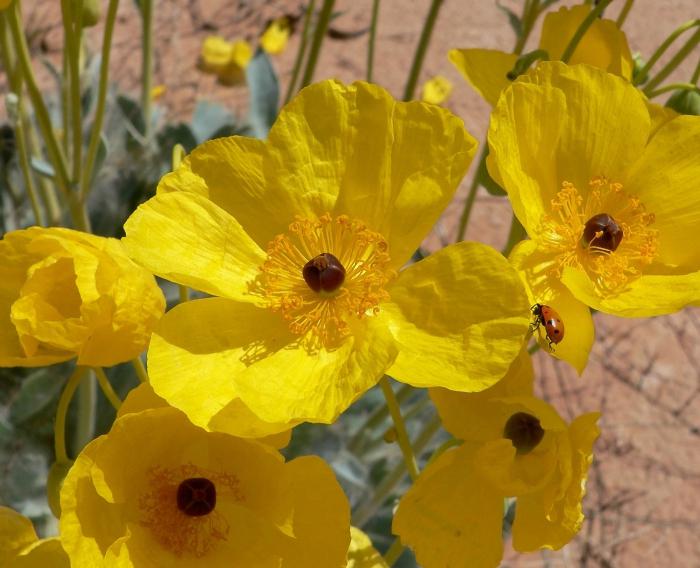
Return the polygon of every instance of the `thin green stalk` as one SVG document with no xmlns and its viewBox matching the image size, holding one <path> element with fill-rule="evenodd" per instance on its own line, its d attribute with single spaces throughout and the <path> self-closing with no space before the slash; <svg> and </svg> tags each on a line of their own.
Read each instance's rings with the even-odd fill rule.
<svg viewBox="0 0 700 568">
<path fill-rule="evenodd" d="M 141 383 L 148 383 L 149 381 L 146 369 L 140 357 L 140 356 L 131 361 L 137 375 Z"/>
<path fill-rule="evenodd" d="M 69 89 L 70 84 L 69 65 L 69 59 L 68 50 L 64 48 L 62 60 L 62 70 L 60 91 L 61 95 L 61 114 L 62 134 L 60 138 L 61 146 L 65 156 L 68 156 L 70 151 L 69 143 L 70 121 L 70 105 L 69 100 L 70 96 Z"/>
<path fill-rule="evenodd" d="M 66 196 L 70 190 L 70 184 L 66 160 L 57 142 L 51 123 L 49 114 L 34 76 L 26 40 L 22 28 L 19 10 L 19 2 L 14 2 L 14 6 L 6 10 L 16 52 L 20 66 L 42 135 L 46 145 L 49 156 L 55 172 L 58 185 Z"/>
<path fill-rule="evenodd" d="M 684 23 L 668 36 L 655 51 L 646 63 L 634 76 L 632 82 L 634 85 L 638 85 L 646 79 L 649 71 L 652 67 L 663 55 L 675 41 L 676 39 L 686 31 L 700 25 L 700 20 L 696 19 Z"/>
<path fill-rule="evenodd" d="M 83 203 L 89 194 L 97 154 L 99 146 L 105 111 L 109 74 L 109 65 L 113 32 L 115 23 L 119 0 L 110 0 L 105 25 L 102 46 L 102 55 L 100 69 L 97 103 L 90 138 L 86 159 L 80 186 L 80 199 Z"/>
<path fill-rule="evenodd" d="M 154 0 L 140 0 L 142 15 L 143 32 L 142 35 L 142 89 L 141 98 L 145 129 L 145 138 L 150 143 L 152 128 L 152 103 L 151 92 L 153 80 L 153 6 Z"/>
<path fill-rule="evenodd" d="M 603 12 L 612 1 L 613 0 L 601 0 L 586 17 L 578 28 L 562 54 L 561 61 L 565 63 L 569 62 L 582 38 L 593 23 Z"/>
<path fill-rule="evenodd" d="M 290 101 L 294 93 L 298 78 L 306 51 L 311 21 L 315 5 L 315 0 L 310 0 L 306 12 L 304 20 L 303 28 L 297 53 L 293 68 L 292 74 L 285 98 L 285 104 Z"/>
<path fill-rule="evenodd" d="M 620 30 L 622 28 L 630 11 L 634 4 L 634 0 L 626 0 L 625 4 L 622 9 L 616 21 L 616 25 Z"/>
<path fill-rule="evenodd" d="M 379 382 L 386 400 L 388 408 L 396 429 L 397 439 L 399 445 L 409 474 L 413 481 L 418 478 L 419 472 L 416 459 L 408 436 L 405 423 L 401 415 L 400 407 L 390 383 L 388 377 L 384 376 Z"/>
<path fill-rule="evenodd" d="M 69 405 L 80 382 L 87 369 L 84 367 L 77 366 L 68 380 L 63 390 L 59 399 L 54 426 L 54 442 L 56 462 L 61 463 L 67 463 L 70 461 L 67 454 L 65 430 L 67 413 Z"/>
<path fill-rule="evenodd" d="M 432 0 L 420 37 L 404 92 L 403 101 L 413 100 L 418 80 L 428 45 L 429 45 L 433 30 L 438 14 L 443 3 L 443 0 Z"/>
<path fill-rule="evenodd" d="M 691 83 L 696 84 L 697 84 L 700 79 L 700 59 L 699 59 L 694 72 L 690 81 Z"/>
<path fill-rule="evenodd" d="M 372 83 L 376 34 L 380 0 L 373 0 L 370 28 L 369 33 L 367 57 L 367 81 Z"/>
<path fill-rule="evenodd" d="M 87 375 L 83 381 L 79 385 L 77 394 L 78 400 L 78 412 L 75 436 L 75 442 L 76 450 L 79 451 L 89 443 L 93 439 L 95 434 L 96 416 L 97 392 L 96 381 L 93 373 L 90 369 Z"/>
<path fill-rule="evenodd" d="M 72 183 L 78 184 L 81 176 L 82 158 L 82 128 L 80 82 L 80 58 L 81 26 L 79 21 L 76 22 L 73 10 L 73 0 L 61 0 L 62 16 L 64 31 L 64 40 L 67 53 L 69 76 L 70 108 L 72 143 Z M 82 13 L 82 0 L 78 0 L 79 7 L 78 12 Z M 64 137 L 68 137 L 68 132 L 64 132 Z"/>
<path fill-rule="evenodd" d="M 302 79 L 301 88 L 307 86 L 312 82 L 315 69 L 320 52 L 321 46 L 325 37 L 335 2 L 335 0 L 324 0 L 317 22 L 304 74 Z"/>
<path fill-rule="evenodd" d="M 95 367 L 93 370 L 97 377 L 101 389 L 103 393 L 115 410 L 119 410 L 122 403 L 122 401 L 114 390 L 104 370 L 100 367 Z"/>
<path fill-rule="evenodd" d="M 660 95 L 671 91 L 682 90 L 689 90 L 694 91 L 700 93 L 700 88 L 692 83 L 672 83 L 658 89 L 652 92 L 648 93 L 648 98 L 651 99 Z"/>
<path fill-rule="evenodd" d="M 517 55 L 522 54 L 526 43 L 537 19 L 540 13 L 539 8 L 539 0 L 527 0 L 524 4 L 521 19 L 522 28 L 512 52 Z"/>
<path fill-rule="evenodd" d="M 35 224 L 45 226 L 46 222 L 39 202 L 28 155 L 28 146 L 25 134 L 25 125 L 26 127 L 23 98 L 22 93 L 18 93 L 18 114 L 15 126 L 15 131 L 17 142 L 17 149 L 19 156 L 19 162 L 25 183 L 25 187 L 30 200 L 31 205 L 35 220 Z"/>
<path fill-rule="evenodd" d="M 372 431 L 387 418 L 389 414 L 389 410 L 387 404 L 382 404 L 371 413 L 353 436 L 348 443 L 348 450 L 356 453 L 360 446 L 362 441 L 367 433 Z M 400 405 L 414 391 L 409 385 L 401 384 L 396 394 L 396 398 Z"/>
<path fill-rule="evenodd" d="M 511 224 L 507 241 L 502 253 L 507 258 L 514 247 L 514 246 L 526 237 L 526 231 L 514 214 L 513 213 Z"/>
<path fill-rule="evenodd" d="M 642 91 L 647 95 L 651 92 L 675 70 L 695 48 L 700 42 L 700 30 L 697 30 L 685 44 L 667 64 L 652 78 L 648 82 Z"/>
<path fill-rule="evenodd" d="M 488 146 L 486 141 L 484 141 L 481 150 L 475 172 L 471 183 L 468 192 L 459 222 L 456 242 L 464 240 L 469 220 L 475 200 L 476 195 L 479 187 L 479 175 L 485 165 L 485 160 L 487 153 Z"/>
<path fill-rule="evenodd" d="M 397 537 L 384 555 L 384 560 L 389 567 L 392 567 L 403 553 L 405 547 L 401 542 L 400 538 Z"/>
</svg>

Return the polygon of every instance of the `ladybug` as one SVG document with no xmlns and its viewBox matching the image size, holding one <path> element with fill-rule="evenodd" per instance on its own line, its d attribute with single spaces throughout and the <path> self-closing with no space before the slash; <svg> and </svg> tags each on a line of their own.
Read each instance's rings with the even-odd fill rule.
<svg viewBox="0 0 700 568">
<path fill-rule="evenodd" d="M 530 308 L 535 318 L 534 322 L 530 325 L 533 332 L 542 324 L 545 328 L 546 336 L 550 350 L 553 350 L 553 345 L 559 343 L 563 340 L 565 332 L 565 326 L 558 313 L 552 307 L 542 304 L 536 303 Z"/>
</svg>

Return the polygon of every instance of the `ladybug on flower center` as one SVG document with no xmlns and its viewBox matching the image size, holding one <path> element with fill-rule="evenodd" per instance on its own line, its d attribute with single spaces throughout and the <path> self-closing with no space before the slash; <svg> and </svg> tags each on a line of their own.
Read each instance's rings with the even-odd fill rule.
<svg viewBox="0 0 700 568">
<path fill-rule="evenodd" d="M 544 326 L 549 349 L 553 351 L 553 345 L 560 343 L 564 337 L 565 329 L 564 324 L 558 313 L 554 309 L 547 305 L 537 303 L 530 307 L 535 319 L 531 325 L 531 331 L 536 331 L 540 325 Z"/>
</svg>

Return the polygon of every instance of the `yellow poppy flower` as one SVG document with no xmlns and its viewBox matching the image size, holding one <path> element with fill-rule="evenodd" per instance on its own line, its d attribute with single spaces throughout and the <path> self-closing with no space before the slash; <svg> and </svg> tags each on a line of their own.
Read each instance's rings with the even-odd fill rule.
<svg viewBox="0 0 700 568">
<path fill-rule="evenodd" d="M 416 386 L 444 385 L 457 390 L 478 391 L 501 379 L 520 347 L 529 322 L 527 298 L 517 273 L 499 253 L 477 242 L 452 245 L 402 270 L 453 195 L 475 152 L 475 142 L 458 119 L 440 107 L 417 102 L 399 103 L 379 86 L 359 82 L 349 87 L 328 80 L 303 90 L 280 114 L 266 141 L 240 137 L 222 138 L 201 145 L 159 183 L 157 195 L 139 208 L 127 222 L 125 243 L 133 258 L 160 276 L 220 297 L 184 302 L 167 313 L 149 348 L 149 377 L 155 391 L 201 427 L 235 432 L 246 426 L 230 418 L 230 407 L 243 403 L 270 426 L 268 433 L 301 421 L 330 422 L 386 373 Z"/>
<path fill-rule="evenodd" d="M 30 520 L 17 512 L 7 507 L 0 506 L 0 565 L 4 568 L 69 568 L 68 558 L 63 549 L 58 538 L 52 538 L 39 540 Z"/>
<path fill-rule="evenodd" d="M 583 521 L 581 502 L 584 494 L 587 471 L 592 459 L 592 446 L 599 433 L 596 423 L 599 413 L 584 414 L 567 425 L 551 406 L 531 396 L 532 374 L 529 359 L 520 358 L 502 382 L 484 392 L 471 394 L 432 389 L 430 394 L 438 409 L 446 429 L 464 442 L 458 448 L 446 451 L 424 470 L 416 482 L 401 500 L 393 522 L 393 530 L 415 553 L 420 564 L 437 568 L 460 565 L 488 568 L 498 566 L 503 555 L 502 530 L 504 498 L 518 497 L 512 535 L 514 548 L 522 552 L 543 548 L 560 549 L 577 533 Z"/>
<path fill-rule="evenodd" d="M 0 243 L 0 314 L 0 366 L 43 366 L 77 357 L 78 365 L 109 366 L 132 359 L 146 348 L 152 330 L 165 308 L 164 298 L 152 275 L 128 258 L 120 241 L 62 228 L 32 228 L 6 233 Z"/>
<path fill-rule="evenodd" d="M 12 2 L 12 0 L 0 0 L 0 10 L 3 10 L 7 8 Z"/>
<path fill-rule="evenodd" d="M 521 264 L 539 275 L 543 288 L 560 280 L 579 301 L 602 312 L 629 317 L 643 317 L 669 313 L 700 302 L 700 250 L 696 245 L 700 214 L 700 117 L 667 115 L 653 123 L 643 95 L 624 80 L 586 65 L 567 66 L 558 62 L 546 62 L 516 81 L 504 94 L 491 117 L 489 135 L 490 155 L 487 161 L 490 174 L 508 193 L 513 209 L 531 239 L 520 244 L 514 251 Z"/>
<path fill-rule="evenodd" d="M 612 20 L 597 18 L 586 32 L 569 60 L 570 64 L 583 63 L 591 65 L 621 76 L 629 80 L 632 75 L 634 64 L 625 35 Z M 449 54 L 449 59 L 462 74 L 470 85 L 491 105 L 495 106 L 500 94 L 510 83 L 506 75 L 515 65 L 519 55 L 494 50 L 480 49 L 452 49 Z M 593 7 L 589 4 L 570 7 L 562 7 L 558 11 L 548 13 L 544 19 L 539 45 L 539 49 L 547 51 L 550 60 L 560 59 L 573 35 Z"/>
<path fill-rule="evenodd" d="M 347 564 L 346 568 L 389 568 L 382 557 L 374 547 L 369 537 L 361 530 L 351 525 L 350 530 L 351 540 L 348 552 Z"/>
<path fill-rule="evenodd" d="M 291 25 L 287 17 L 281 17 L 272 21 L 260 38 L 260 45 L 264 51 L 272 55 L 279 54 L 285 50 L 291 33 Z"/>
<path fill-rule="evenodd" d="M 245 69 L 253 55 L 253 50 L 249 43 L 244 40 L 238 40 L 234 42 L 229 42 L 220 36 L 208 36 L 203 43 L 200 55 L 199 66 L 203 71 L 216 74 L 220 82 L 227 85 L 239 84 L 245 82 Z"/>
<path fill-rule="evenodd" d="M 450 97 L 453 87 L 451 82 L 443 76 L 437 75 L 424 83 L 422 90 L 421 100 L 428 103 L 439 105 L 445 102 Z"/>
<path fill-rule="evenodd" d="M 60 528 L 64 546 L 74 566 L 147 566 L 190 567 L 196 562 L 210 567 L 245 568 L 252 566 L 278 566 L 305 568 L 343 566 L 349 545 L 349 505 L 331 470 L 321 459 L 314 456 L 301 457 L 286 463 L 280 453 L 269 446 L 219 433 L 209 433 L 191 424 L 181 412 L 172 408 L 158 408 L 119 416 L 108 434 L 93 441 L 81 453 L 65 479 L 61 494 Z"/>
</svg>

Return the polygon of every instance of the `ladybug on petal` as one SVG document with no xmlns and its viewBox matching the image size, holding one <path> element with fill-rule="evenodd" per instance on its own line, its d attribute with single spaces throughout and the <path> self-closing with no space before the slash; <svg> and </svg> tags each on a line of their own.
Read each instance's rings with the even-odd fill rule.
<svg viewBox="0 0 700 568">
<path fill-rule="evenodd" d="M 564 324 L 559 315 L 554 309 L 547 305 L 536 303 L 530 308 L 535 318 L 531 326 L 531 332 L 537 330 L 541 324 L 544 326 L 548 342 L 548 346 L 553 352 L 553 345 L 560 343 L 563 339 L 565 330 Z"/>
</svg>

